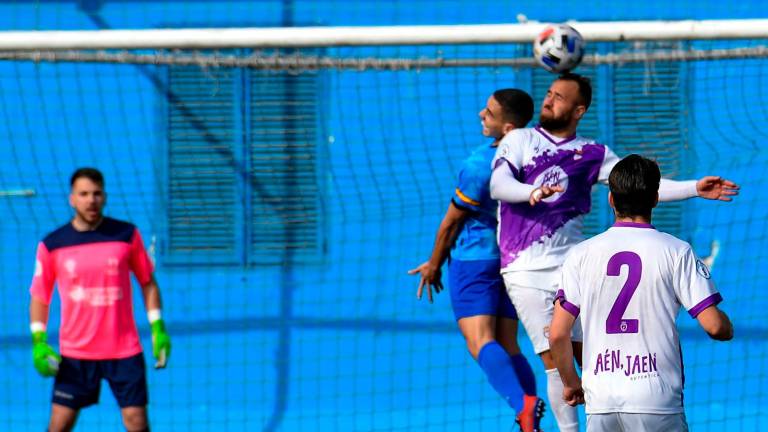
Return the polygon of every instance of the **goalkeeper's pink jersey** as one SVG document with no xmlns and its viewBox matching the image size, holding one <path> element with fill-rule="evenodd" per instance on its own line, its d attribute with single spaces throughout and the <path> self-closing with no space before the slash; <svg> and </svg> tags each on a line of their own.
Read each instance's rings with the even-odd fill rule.
<svg viewBox="0 0 768 432">
<path fill-rule="evenodd" d="M 142 286 L 151 281 L 153 266 L 146 252 L 138 229 L 132 224 L 105 217 L 99 227 L 92 231 L 79 232 L 69 222 L 50 234 L 38 245 L 36 267 L 30 291 L 34 298 L 46 304 L 50 303 L 55 282 L 58 288 L 61 303 L 60 350 L 62 355 L 70 358 L 94 360 L 126 358 L 142 352 L 134 318 L 130 272 L 134 274 Z"/>
</svg>

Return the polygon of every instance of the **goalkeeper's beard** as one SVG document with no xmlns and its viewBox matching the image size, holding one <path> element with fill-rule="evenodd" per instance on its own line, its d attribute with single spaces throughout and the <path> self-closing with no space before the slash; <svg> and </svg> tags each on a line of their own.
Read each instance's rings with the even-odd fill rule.
<svg viewBox="0 0 768 432">
<path fill-rule="evenodd" d="M 103 218 L 103 212 L 98 209 L 89 209 L 85 212 L 75 209 L 75 213 L 79 219 L 92 227 L 92 228 L 98 226 L 101 222 Z"/>
</svg>

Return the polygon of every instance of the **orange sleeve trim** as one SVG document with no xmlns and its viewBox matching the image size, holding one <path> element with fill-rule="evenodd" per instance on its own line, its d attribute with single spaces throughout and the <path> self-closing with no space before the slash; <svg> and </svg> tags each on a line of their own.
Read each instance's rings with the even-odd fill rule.
<svg viewBox="0 0 768 432">
<path fill-rule="evenodd" d="M 475 206 L 479 206 L 480 202 L 476 201 L 462 193 L 460 189 L 456 187 L 455 191 L 456 195 L 464 202 L 471 205 Z"/>
</svg>

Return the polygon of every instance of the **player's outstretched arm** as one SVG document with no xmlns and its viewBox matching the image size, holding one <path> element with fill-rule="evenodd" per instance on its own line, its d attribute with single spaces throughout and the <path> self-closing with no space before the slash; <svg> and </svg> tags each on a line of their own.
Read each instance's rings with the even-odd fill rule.
<svg viewBox="0 0 768 432">
<path fill-rule="evenodd" d="M 155 369 L 165 368 L 171 352 L 171 345 L 170 338 L 165 328 L 164 322 L 161 316 L 161 304 L 159 288 L 153 275 L 149 282 L 142 286 L 142 290 L 149 323 L 151 328 L 153 355 L 156 360 Z"/>
<path fill-rule="evenodd" d="M 662 178 L 659 187 L 659 201 L 674 201 L 687 199 L 695 197 L 701 197 L 706 199 L 726 201 L 731 201 L 733 196 L 738 195 L 739 186 L 735 183 L 729 180 L 716 176 L 705 176 L 698 180 L 694 180 L 678 181 Z"/>
<path fill-rule="evenodd" d="M 577 373 L 574 365 L 573 348 L 571 337 L 571 331 L 575 321 L 575 317 L 568 312 L 560 305 L 560 301 L 555 301 L 553 318 L 550 327 L 550 333 L 549 340 L 551 353 L 564 385 L 563 394 L 563 399 L 568 405 L 573 406 L 584 403 L 584 395 L 580 379 Z"/>
<path fill-rule="evenodd" d="M 733 326 L 728 316 L 716 306 L 712 305 L 699 313 L 696 318 L 701 326 L 713 340 L 727 341 L 733 339 Z"/>
<path fill-rule="evenodd" d="M 60 355 L 47 342 L 46 326 L 48 321 L 49 305 L 43 303 L 34 297 L 32 297 L 30 305 L 30 329 L 32 334 L 33 348 L 33 363 L 35 368 L 39 374 L 45 377 L 54 376 L 57 374 L 59 365 L 61 361 Z"/>
<path fill-rule="evenodd" d="M 731 181 L 718 176 L 706 176 L 698 180 L 696 184 L 697 193 L 700 197 L 713 200 L 727 201 L 731 201 L 733 196 L 738 195 L 739 186 L 735 183 Z"/>
<path fill-rule="evenodd" d="M 461 228 L 469 215 L 468 211 L 461 209 L 451 202 L 447 211 L 438 229 L 432 253 L 430 259 L 417 267 L 408 271 L 409 275 L 419 274 L 420 280 L 417 291 L 417 299 L 421 299 L 424 291 L 426 289 L 429 302 L 433 301 L 432 289 L 438 294 L 443 288 L 441 277 L 441 268 L 448 256 L 451 248 Z"/>
</svg>

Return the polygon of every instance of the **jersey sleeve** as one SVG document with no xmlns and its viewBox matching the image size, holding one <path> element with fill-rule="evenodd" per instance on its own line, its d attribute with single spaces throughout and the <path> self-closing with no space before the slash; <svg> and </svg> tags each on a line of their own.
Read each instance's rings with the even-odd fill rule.
<svg viewBox="0 0 768 432">
<path fill-rule="evenodd" d="M 658 191 L 659 197 L 659 201 L 673 201 L 682 200 L 694 197 L 698 195 L 697 188 L 697 180 L 677 181 L 661 178 Z"/>
<path fill-rule="evenodd" d="M 487 192 L 490 173 L 490 169 L 485 164 L 473 163 L 471 159 L 467 159 L 459 173 L 456 186 L 452 200 L 455 205 L 461 208 L 473 211 L 479 211 L 484 190 Z M 488 172 L 481 172 L 484 170 Z"/>
<path fill-rule="evenodd" d="M 35 268 L 30 291 L 32 297 L 47 305 L 50 304 L 56 277 L 55 265 L 51 255 L 44 243 L 40 242 L 37 249 Z"/>
<path fill-rule="evenodd" d="M 153 264 L 148 255 L 145 249 L 139 230 L 136 228 L 132 237 L 130 251 L 130 267 L 137 279 L 140 285 L 143 286 L 150 282 L 153 274 L 154 268 Z"/>
<path fill-rule="evenodd" d="M 683 306 L 694 319 L 699 313 L 708 307 L 717 304 L 722 301 L 722 297 L 715 287 L 710 278 L 710 273 L 708 267 L 696 256 L 689 246 L 678 260 L 676 272 L 675 290 L 677 298 Z"/>
<path fill-rule="evenodd" d="M 555 302 L 559 301 L 561 306 L 567 311 L 575 317 L 579 316 L 581 301 L 581 291 L 579 281 L 578 269 L 579 269 L 577 254 L 569 254 L 562 266 L 561 275 L 560 288 L 556 294 L 555 298 Z"/>
<path fill-rule="evenodd" d="M 610 173 L 614 166 L 618 163 L 620 159 L 608 146 L 604 146 L 605 152 L 602 164 L 600 168 L 597 181 L 603 184 L 607 185 Z"/>
<path fill-rule="evenodd" d="M 491 164 L 491 170 L 506 162 L 513 172 L 516 178 L 523 165 L 523 159 L 524 149 L 527 142 L 526 137 L 526 132 L 521 129 L 515 129 L 506 134 L 499 144 Z"/>
</svg>

